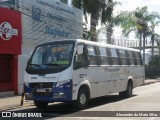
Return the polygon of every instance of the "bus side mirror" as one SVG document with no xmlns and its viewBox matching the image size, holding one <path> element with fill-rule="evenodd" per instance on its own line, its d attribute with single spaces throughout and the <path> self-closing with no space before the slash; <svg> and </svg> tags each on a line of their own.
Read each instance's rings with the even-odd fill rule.
<svg viewBox="0 0 160 120">
<path fill-rule="evenodd" d="M 31 61 L 31 57 L 30 59 L 28 59 L 27 63 L 28 65 Z"/>
<path fill-rule="evenodd" d="M 83 45 L 78 45 L 77 55 L 78 53 L 78 55 L 83 54 Z"/>
<path fill-rule="evenodd" d="M 75 62 L 79 62 L 78 57 L 78 55 L 76 55 L 75 58 Z"/>
<path fill-rule="evenodd" d="M 84 61 L 83 55 L 76 55 L 75 58 L 75 62 L 79 63 L 83 63 Z"/>
</svg>

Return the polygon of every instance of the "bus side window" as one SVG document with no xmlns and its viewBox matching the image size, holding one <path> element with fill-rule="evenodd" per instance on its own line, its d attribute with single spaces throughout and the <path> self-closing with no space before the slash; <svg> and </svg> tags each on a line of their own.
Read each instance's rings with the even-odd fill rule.
<svg viewBox="0 0 160 120">
<path fill-rule="evenodd" d="M 106 48 L 102 47 L 99 47 L 99 54 L 101 62 L 101 65 L 109 65 L 108 58 L 109 57 L 107 52 Z"/>
<path fill-rule="evenodd" d="M 119 65 L 119 59 L 118 61 L 119 58 L 118 57 L 117 50 L 113 48 L 110 49 L 112 61 L 112 65 Z"/>
<path fill-rule="evenodd" d="M 130 64 L 131 65 L 136 65 L 135 56 L 134 58 L 134 53 L 132 51 L 128 51 L 129 58 Z"/>
<path fill-rule="evenodd" d="M 127 65 L 130 65 L 130 60 L 128 51 L 126 49 L 125 54 L 126 52 L 127 61 Z"/>
<path fill-rule="evenodd" d="M 140 52 L 135 52 L 135 56 L 137 65 L 142 65 L 142 60 L 140 54 Z"/>
<path fill-rule="evenodd" d="M 107 57 L 109 65 L 112 65 L 112 61 L 110 49 L 108 48 L 106 48 L 107 53 Z"/>
<path fill-rule="evenodd" d="M 87 63 L 86 57 L 86 53 L 85 53 L 83 44 L 79 44 L 77 47 L 77 49 L 74 61 L 74 69 L 80 69 L 78 68 L 86 67 L 87 66 L 86 62 Z M 83 50 L 81 54 L 78 53 L 78 48 L 82 47 L 83 45 Z M 80 51 L 81 51 L 81 50 L 80 49 Z"/>
<path fill-rule="evenodd" d="M 125 50 L 119 50 L 119 53 L 121 61 L 121 65 L 128 65 L 127 61 L 127 57 L 126 52 Z"/>
<path fill-rule="evenodd" d="M 98 65 L 98 57 L 96 53 L 95 47 L 91 45 L 87 45 L 88 55 L 89 64 L 92 65 Z"/>
</svg>

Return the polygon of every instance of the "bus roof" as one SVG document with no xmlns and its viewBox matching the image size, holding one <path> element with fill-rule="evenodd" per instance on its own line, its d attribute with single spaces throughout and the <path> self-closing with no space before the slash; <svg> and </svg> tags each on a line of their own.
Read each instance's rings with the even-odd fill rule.
<svg viewBox="0 0 160 120">
<path fill-rule="evenodd" d="M 140 50 L 131 48 L 124 47 L 113 45 L 102 43 L 90 41 L 81 39 L 65 39 L 63 40 L 58 40 L 54 41 L 41 44 L 40 45 L 52 43 L 60 41 L 74 41 L 78 43 L 81 42 L 86 43 L 92 45 L 96 45 L 102 47 L 114 48 L 119 49 L 131 51 L 140 52 Z"/>
<path fill-rule="evenodd" d="M 79 39 L 78 39 L 75 41 L 82 42 L 90 44 L 99 46 L 104 47 L 112 48 L 121 49 L 125 50 L 134 51 L 140 52 L 140 50 L 131 48 L 124 47 L 113 45 L 108 44 L 104 43 L 102 43 L 90 41 Z"/>
</svg>

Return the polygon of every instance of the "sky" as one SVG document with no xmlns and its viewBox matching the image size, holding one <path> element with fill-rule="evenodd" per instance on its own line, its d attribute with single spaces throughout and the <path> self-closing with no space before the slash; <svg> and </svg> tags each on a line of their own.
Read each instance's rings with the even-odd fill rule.
<svg viewBox="0 0 160 120">
<path fill-rule="evenodd" d="M 159 10 L 160 4 L 160 0 L 116 0 L 122 3 L 121 11 L 122 10 L 129 10 L 129 11 L 133 10 L 138 7 L 148 6 L 150 12 L 155 11 L 159 12 L 160 8 Z"/>
</svg>

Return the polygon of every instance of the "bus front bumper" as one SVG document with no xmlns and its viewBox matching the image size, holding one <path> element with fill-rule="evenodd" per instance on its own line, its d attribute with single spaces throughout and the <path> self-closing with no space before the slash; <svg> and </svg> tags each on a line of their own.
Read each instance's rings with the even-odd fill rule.
<svg viewBox="0 0 160 120">
<path fill-rule="evenodd" d="M 26 85 L 24 84 L 25 99 L 28 100 L 46 101 L 49 102 L 68 102 L 72 100 L 72 80 L 70 80 L 70 81 L 57 87 L 57 83 L 54 83 L 53 87 L 48 89 L 49 88 L 38 88 L 39 84 L 43 84 L 41 83 L 35 83 L 37 84 L 36 88 L 34 88 L 30 85 L 32 84 Z"/>
</svg>

